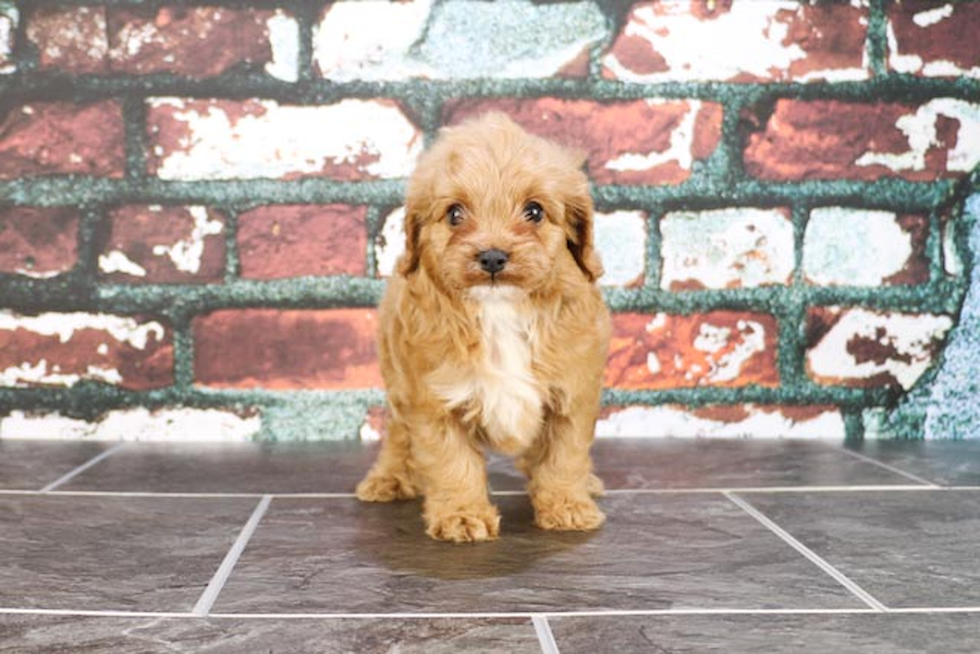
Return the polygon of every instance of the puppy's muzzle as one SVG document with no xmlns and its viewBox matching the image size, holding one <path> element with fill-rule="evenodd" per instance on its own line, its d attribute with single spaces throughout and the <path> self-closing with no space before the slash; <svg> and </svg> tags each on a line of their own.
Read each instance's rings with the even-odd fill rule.
<svg viewBox="0 0 980 654">
<path fill-rule="evenodd" d="M 482 269 L 493 276 L 503 270 L 507 262 L 509 257 L 508 253 L 498 249 L 489 249 L 479 253 L 477 259 Z"/>
</svg>

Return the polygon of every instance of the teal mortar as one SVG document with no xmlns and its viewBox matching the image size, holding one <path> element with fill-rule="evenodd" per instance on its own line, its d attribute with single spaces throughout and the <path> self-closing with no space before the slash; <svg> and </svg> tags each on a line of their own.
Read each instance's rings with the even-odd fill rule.
<svg viewBox="0 0 980 654">
<path fill-rule="evenodd" d="M 115 407 L 176 405 L 206 408 L 258 408 L 264 417 L 260 439 L 353 438 L 368 407 L 383 403 L 382 391 L 291 392 L 206 390 L 193 386 L 192 317 L 223 307 L 323 308 L 376 305 L 384 284 L 373 278 L 310 278 L 257 282 L 237 278 L 236 214 L 260 204 L 342 202 L 369 206 L 368 275 L 375 271 L 373 243 L 385 212 L 401 203 L 403 181 L 338 182 L 327 179 L 171 182 L 146 177 L 143 98 L 164 95 L 236 99 L 257 97 L 298 104 L 327 103 L 350 97 L 397 99 L 431 143 L 439 126 L 443 103 L 449 99 L 548 96 L 606 101 L 646 98 L 691 98 L 720 102 L 725 110 L 721 145 L 708 160 L 697 165 L 689 181 L 672 187 L 599 186 L 592 189 L 598 210 L 641 209 L 651 216 L 647 283 L 642 289 L 609 289 L 605 295 L 613 311 L 698 313 L 721 308 L 771 312 L 780 320 L 778 365 L 782 382 L 779 388 L 704 388 L 657 391 L 606 390 L 604 401 L 607 405 L 677 403 L 689 405 L 760 403 L 837 405 L 843 411 L 849 437 L 860 438 L 866 427 L 889 421 L 892 435 L 922 438 L 930 411 L 911 408 L 915 397 L 934 403 L 964 381 L 948 362 L 928 374 L 900 409 L 873 423 L 869 411 L 896 406 L 903 394 L 895 390 L 819 386 L 808 379 L 802 367 L 805 307 L 817 305 L 857 305 L 886 310 L 958 314 L 972 274 L 972 298 L 980 292 L 973 265 L 977 242 L 969 243 L 964 228 L 956 245 L 968 269 L 959 279 L 945 277 L 939 257 L 939 215 L 962 222 L 963 197 L 980 186 L 976 172 L 970 180 L 915 183 L 901 180 L 774 183 L 748 178 L 741 166 L 742 111 L 766 111 L 779 98 L 918 102 L 941 96 L 980 102 L 980 80 L 930 80 L 886 73 L 883 2 L 873 0 L 867 47 L 874 77 L 869 81 L 832 84 L 749 84 L 703 83 L 624 84 L 601 79 L 597 53 L 612 39 L 623 16 L 624 2 L 601 2 L 608 37 L 593 47 L 587 79 L 410 81 L 335 83 L 314 78 L 310 42 L 316 10 L 307 2 L 209 2 L 231 6 L 283 6 L 294 10 L 300 21 L 300 81 L 287 84 L 254 71 L 241 71 L 201 81 L 170 76 L 71 76 L 37 72 L 36 55 L 19 38 L 18 73 L 0 78 L 0 110 L 33 100 L 123 98 L 126 124 L 127 158 L 125 179 L 113 180 L 66 176 L 0 181 L 0 202 L 17 205 L 83 206 L 77 267 L 53 280 L 31 280 L 0 274 L 0 306 L 24 312 L 68 310 L 157 314 L 169 320 L 175 328 L 175 385 L 164 390 L 137 392 L 86 382 L 69 389 L 0 389 L 0 416 L 13 409 L 57 411 L 90 420 Z M 930 214 L 930 281 L 919 286 L 880 288 L 827 288 L 802 285 L 798 249 L 794 283 L 788 287 L 674 292 L 659 290 L 659 214 L 676 209 L 696 210 L 737 206 L 788 206 L 792 210 L 799 247 L 809 208 L 829 204 Z M 227 233 L 229 255 L 224 285 L 106 285 L 97 281 L 94 234 L 108 207 L 128 203 L 204 203 L 230 215 Z M 976 320 L 955 329 L 951 343 L 976 343 Z M 932 418 L 936 435 L 943 435 L 947 419 Z M 963 387 L 978 406 L 976 385 Z M 134 0 L 118 0 L 105 4 L 134 5 Z"/>
</svg>

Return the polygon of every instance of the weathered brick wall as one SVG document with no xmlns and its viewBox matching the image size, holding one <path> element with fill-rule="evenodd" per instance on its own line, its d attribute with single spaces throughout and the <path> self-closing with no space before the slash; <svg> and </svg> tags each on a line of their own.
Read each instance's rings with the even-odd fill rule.
<svg viewBox="0 0 980 654">
<path fill-rule="evenodd" d="M 488 109 L 505 111 L 530 130 L 583 149 L 597 205 L 597 239 L 609 273 L 602 281 L 615 316 L 600 433 L 741 434 L 860 435 L 871 415 L 875 426 L 912 386 L 927 384 L 960 312 L 972 263 L 964 201 L 980 178 L 980 3 L 870 0 L 812 3 L 776 0 L 608 2 L 318 2 L 279 0 L 188 2 L 0 0 L 0 417 L 0 436 L 52 433 L 117 437 L 339 438 L 378 431 L 383 400 L 373 340 L 377 302 L 400 249 L 401 194 L 415 158 L 441 127 Z"/>
</svg>

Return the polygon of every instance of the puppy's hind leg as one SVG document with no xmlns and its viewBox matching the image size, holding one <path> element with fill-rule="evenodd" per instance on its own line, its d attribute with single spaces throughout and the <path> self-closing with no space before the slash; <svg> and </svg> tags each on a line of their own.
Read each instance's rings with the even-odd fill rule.
<svg viewBox="0 0 980 654">
<path fill-rule="evenodd" d="M 412 469 L 410 442 L 407 427 L 402 421 L 393 418 L 389 425 L 388 433 L 383 439 L 378 457 L 372 468 L 356 489 L 356 495 L 360 500 L 370 502 L 385 502 L 412 499 L 418 496 L 418 489 L 414 479 L 415 475 Z"/>
</svg>

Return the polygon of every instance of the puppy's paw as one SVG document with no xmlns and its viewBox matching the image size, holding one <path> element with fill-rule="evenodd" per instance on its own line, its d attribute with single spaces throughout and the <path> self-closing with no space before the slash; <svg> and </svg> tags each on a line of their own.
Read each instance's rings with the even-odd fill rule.
<svg viewBox="0 0 980 654">
<path fill-rule="evenodd" d="M 590 496 L 595 497 L 601 497 L 605 491 L 604 484 L 600 478 L 593 473 L 589 473 L 587 484 L 587 490 Z"/>
<path fill-rule="evenodd" d="M 540 495 L 532 499 L 535 511 L 535 524 L 542 529 L 568 531 L 587 531 L 599 528 L 605 522 L 605 516 L 592 499 L 588 497 L 581 498 L 568 495 L 550 493 L 546 495 Z"/>
<path fill-rule="evenodd" d="M 478 542 L 496 539 L 499 535 L 500 516 L 495 507 L 488 505 L 487 507 L 468 510 L 462 510 L 444 513 L 429 512 L 426 517 L 427 526 L 426 533 L 434 539 L 460 543 L 465 542 Z"/>
<path fill-rule="evenodd" d="M 387 502 L 412 499 L 417 496 L 417 489 L 409 482 L 403 478 L 381 474 L 370 474 L 358 484 L 356 491 L 357 498 L 366 502 Z"/>
</svg>

